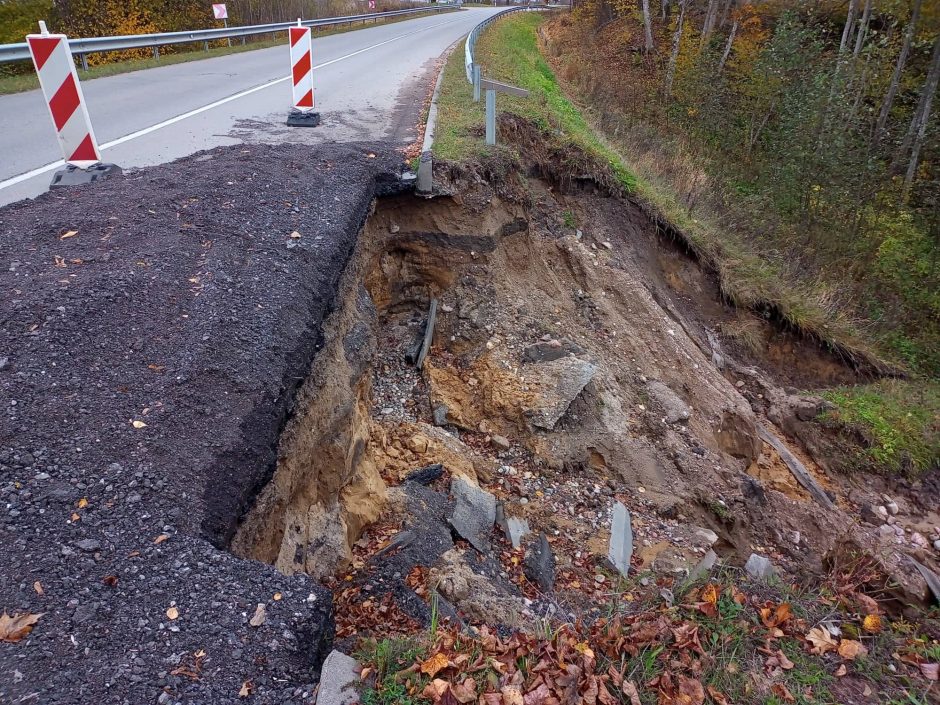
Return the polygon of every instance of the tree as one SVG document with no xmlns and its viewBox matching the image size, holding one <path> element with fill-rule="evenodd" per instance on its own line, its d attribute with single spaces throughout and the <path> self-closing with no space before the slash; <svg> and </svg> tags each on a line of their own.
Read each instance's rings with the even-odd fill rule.
<svg viewBox="0 0 940 705">
<path fill-rule="evenodd" d="M 888 90 L 882 103 L 873 138 L 873 145 L 877 145 L 883 137 L 889 116 L 900 85 L 900 81 L 910 50 L 921 8 L 921 0 L 914 0 L 914 4 L 909 22 L 903 38 L 901 50 L 890 81 Z"/>
<path fill-rule="evenodd" d="M 651 26 L 651 21 L 649 5 L 649 0 L 641 0 L 641 4 L 645 36 L 645 52 L 648 54 L 653 51 L 654 46 L 653 42 Z"/>
<path fill-rule="evenodd" d="M 719 74 L 723 72 L 724 67 L 730 55 L 735 37 L 738 29 L 739 20 L 735 12 L 731 29 L 721 58 L 717 70 Z"/>
<path fill-rule="evenodd" d="M 923 144 L 931 113 L 933 100 L 940 82 L 940 33 L 934 41 L 930 67 L 924 83 L 917 109 L 911 122 L 908 132 L 902 145 L 902 150 L 906 151 L 909 145 L 911 151 L 904 182 L 904 195 L 906 199 L 915 176 L 920 152 Z"/>
<path fill-rule="evenodd" d="M 675 29 L 670 57 L 665 82 L 665 94 L 667 98 L 671 96 L 673 83 L 675 76 L 676 67 L 681 44 L 681 40 L 686 10 L 689 0 L 679 0 L 679 4 L 680 10 Z"/>
</svg>

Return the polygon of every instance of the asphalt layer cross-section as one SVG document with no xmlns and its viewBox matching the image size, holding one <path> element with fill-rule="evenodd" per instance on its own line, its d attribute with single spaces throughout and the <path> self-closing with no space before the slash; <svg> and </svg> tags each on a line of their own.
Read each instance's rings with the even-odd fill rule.
<svg viewBox="0 0 940 705">
<path fill-rule="evenodd" d="M 266 564 L 238 559 L 224 549 L 240 514 L 274 467 L 278 434 L 321 340 L 321 323 L 330 311 L 339 279 L 376 191 L 376 176 L 390 173 L 399 157 L 386 147 L 359 144 L 224 147 L 89 187 L 54 192 L 0 210 L 0 556 L 0 611 L 42 614 L 30 635 L 15 643 L 0 643 L 0 703 L 74 704 L 227 703 L 308 703 L 317 669 L 332 636 L 330 595 L 304 575 L 285 577 Z M 259 627 L 248 624 L 261 603 L 267 614 Z"/>
</svg>

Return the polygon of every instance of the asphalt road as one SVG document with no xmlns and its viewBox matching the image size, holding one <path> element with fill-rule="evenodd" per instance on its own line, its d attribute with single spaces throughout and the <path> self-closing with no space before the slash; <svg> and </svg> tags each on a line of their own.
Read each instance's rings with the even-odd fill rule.
<svg viewBox="0 0 940 705">
<path fill-rule="evenodd" d="M 427 81 L 427 73 L 441 53 L 496 9 L 473 8 L 459 12 L 435 15 L 313 39 L 315 96 L 324 122 L 317 128 L 288 128 L 284 123 L 291 101 L 287 45 L 249 52 L 91 80 L 81 84 L 104 159 L 126 169 L 161 164 L 203 149 L 240 142 L 272 143 L 371 140 L 411 141 Z M 0 205 L 44 193 L 60 161 L 54 130 L 40 90 L 0 97 Z"/>
</svg>

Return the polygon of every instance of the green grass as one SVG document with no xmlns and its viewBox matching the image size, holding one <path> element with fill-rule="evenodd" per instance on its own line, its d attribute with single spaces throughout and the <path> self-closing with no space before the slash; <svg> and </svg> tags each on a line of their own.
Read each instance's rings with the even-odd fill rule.
<svg viewBox="0 0 940 705">
<path fill-rule="evenodd" d="M 636 179 L 617 154 L 597 137 L 573 103 L 564 96 L 554 75 L 538 49 L 536 29 L 546 19 L 542 13 L 528 12 L 511 15 L 496 22 L 484 32 L 477 44 L 474 58 L 483 66 L 483 76 L 529 89 L 530 94 L 527 98 L 498 94 L 496 110 L 514 114 L 532 121 L 545 135 L 563 145 L 570 145 L 610 168 L 618 182 L 629 192 L 636 188 Z M 433 152 L 440 158 L 457 162 L 479 158 L 491 153 L 483 141 L 484 101 L 472 102 L 472 86 L 466 81 L 463 51 L 454 51 L 445 66 L 438 106 L 438 124 Z"/>
<path fill-rule="evenodd" d="M 230 48 L 223 40 L 210 43 L 209 52 L 202 49 L 172 53 L 164 53 L 158 58 L 133 59 L 91 66 L 87 72 L 79 68 L 79 77 L 82 81 L 193 61 L 286 45 L 286 39 L 282 35 L 280 38 L 251 42 L 243 46 L 239 40 L 234 40 Z M 0 76 L 0 95 L 10 94 L 38 89 L 40 84 L 34 71 L 17 75 Z M 413 17 L 405 16 L 391 18 L 371 24 L 361 26 L 353 25 L 324 29 L 320 28 L 314 30 L 314 38 L 353 31 L 367 27 L 404 21 Z"/>
<path fill-rule="evenodd" d="M 867 447 L 861 451 L 860 463 L 869 468 L 892 474 L 918 475 L 940 461 L 940 386 L 934 382 L 919 380 L 908 382 L 896 380 L 884 380 L 877 383 L 863 386 L 836 388 L 823 395 L 838 408 L 825 414 L 823 420 L 857 429 L 867 441 Z"/>
<path fill-rule="evenodd" d="M 424 657 L 427 649 L 415 638 L 388 638 L 380 640 L 368 639 L 363 641 L 355 655 L 360 662 L 370 664 L 375 668 L 375 687 L 366 687 L 362 693 L 362 705 L 415 705 L 428 702 L 424 699 L 409 695 L 409 684 L 398 677 L 399 673 Z M 417 692 L 421 692 L 421 688 L 416 688 Z"/>
</svg>

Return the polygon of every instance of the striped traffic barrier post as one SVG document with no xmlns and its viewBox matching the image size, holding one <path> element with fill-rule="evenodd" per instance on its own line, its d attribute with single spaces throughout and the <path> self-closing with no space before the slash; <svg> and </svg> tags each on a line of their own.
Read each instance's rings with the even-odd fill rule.
<svg viewBox="0 0 940 705">
<path fill-rule="evenodd" d="M 292 107 L 288 116 L 287 125 L 292 126 L 314 127 L 319 124 L 320 114 L 314 111 L 315 104 L 314 97 L 311 28 L 303 27 L 299 18 L 296 27 L 290 27 L 288 32 L 290 47 L 290 52 L 292 87 Z"/>
<path fill-rule="evenodd" d="M 120 173 L 120 168 L 110 164 L 103 164 L 66 35 L 49 33 L 44 22 L 39 21 L 40 34 L 31 34 L 26 37 L 31 55 L 67 167 L 54 175 L 51 187 L 67 186 L 98 181 L 115 173 Z"/>
</svg>

